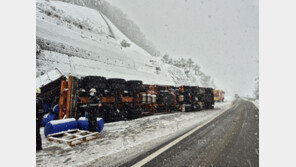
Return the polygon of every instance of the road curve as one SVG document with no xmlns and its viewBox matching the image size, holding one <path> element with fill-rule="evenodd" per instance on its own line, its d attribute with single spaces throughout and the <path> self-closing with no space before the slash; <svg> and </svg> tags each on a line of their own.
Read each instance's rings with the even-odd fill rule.
<svg viewBox="0 0 296 167">
<path fill-rule="evenodd" d="M 259 109 L 252 103 L 242 99 L 237 99 L 232 107 L 215 119 L 197 130 L 159 155 L 149 161 L 145 162 L 143 166 L 152 167 L 160 166 L 164 167 L 179 166 L 188 166 L 192 167 L 199 166 L 243 166 L 252 167 L 259 166 Z M 163 145 L 159 148 L 156 148 L 152 151 L 139 156 L 123 165 L 121 166 L 129 166 L 137 164 L 146 157 L 154 153 L 159 149 L 160 149 L 167 145 Z"/>
</svg>

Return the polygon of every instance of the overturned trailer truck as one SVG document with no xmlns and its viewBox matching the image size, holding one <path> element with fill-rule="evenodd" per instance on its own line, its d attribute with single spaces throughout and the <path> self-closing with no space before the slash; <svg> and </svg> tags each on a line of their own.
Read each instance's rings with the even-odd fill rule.
<svg viewBox="0 0 296 167">
<path fill-rule="evenodd" d="M 41 97 L 45 99 L 46 103 L 44 104 L 51 106 L 58 105 L 59 107 L 58 119 L 69 118 L 78 118 L 85 115 L 84 114 L 87 110 L 87 105 L 89 94 L 89 90 L 94 87 L 97 91 L 97 95 L 101 98 L 103 104 L 99 111 L 98 116 L 102 118 L 107 122 L 112 122 L 127 119 L 133 119 L 152 114 L 164 112 L 168 113 L 171 112 L 181 111 L 185 112 L 190 111 L 197 111 L 205 109 L 212 109 L 214 104 L 214 98 L 213 89 L 194 86 L 179 86 L 179 87 L 167 85 L 151 85 L 143 84 L 142 81 L 134 80 L 127 81 L 123 79 L 117 78 L 106 79 L 105 77 L 95 76 L 88 76 L 81 78 L 70 76 L 61 75 L 60 77 L 48 83 L 41 86 Z"/>
</svg>

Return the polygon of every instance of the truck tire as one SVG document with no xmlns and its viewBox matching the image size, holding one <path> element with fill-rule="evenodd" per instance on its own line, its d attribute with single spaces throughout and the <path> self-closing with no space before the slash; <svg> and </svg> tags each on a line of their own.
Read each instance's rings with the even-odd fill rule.
<svg viewBox="0 0 296 167">
<path fill-rule="evenodd" d="M 143 82 L 139 80 L 129 80 L 131 81 L 127 81 L 126 84 L 127 89 L 132 92 L 137 93 L 141 91 L 142 89 Z"/>
<path fill-rule="evenodd" d="M 82 83 L 81 87 L 85 89 L 87 93 L 91 88 L 94 88 L 98 90 L 102 90 L 106 89 L 107 85 L 107 81 L 105 77 L 97 76 L 87 76 L 82 79 Z"/>
<path fill-rule="evenodd" d="M 112 92 L 117 91 L 122 91 L 126 89 L 126 81 L 123 79 L 115 78 L 111 78 L 113 79 L 109 79 L 107 80 L 108 84 L 108 87 L 109 91 L 114 91 Z"/>
<path fill-rule="evenodd" d="M 196 86 L 191 86 L 190 89 L 192 93 L 197 93 L 198 91 L 198 87 Z"/>
</svg>

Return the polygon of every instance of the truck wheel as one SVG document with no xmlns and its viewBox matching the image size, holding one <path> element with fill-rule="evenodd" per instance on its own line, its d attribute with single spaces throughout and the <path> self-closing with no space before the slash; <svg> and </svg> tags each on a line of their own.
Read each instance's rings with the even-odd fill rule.
<svg viewBox="0 0 296 167">
<path fill-rule="evenodd" d="M 109 91 L 121 91 L 125 89 L 126 88 L 125 83 L 127 82 L 123 79 L 115 78 L 111 78 L 113 79 L 109 79 L 107 80 L 109 88 Z"/>
<path fill-rule="evenodd" d="M 141 91 L 142 89 L 142 85 L 143 85 L 142 81 L 138 80 L 129 80 L 131 81 L 127 81 L 126 84 L 127 89 L 132 92 L 136 93 Z"/>
<path fill-rule="evenodd" d="M 81 84 L 82 84 L 81 87 L 85 89 L 87 90 L 85 91 L 87 91 L 92 88 L 94 88 L 100 90 L 106 89 L 107 83 L 107 81 L 105 77 L 97 76 L 87 76 L 83 78 Z"/>
</svg>

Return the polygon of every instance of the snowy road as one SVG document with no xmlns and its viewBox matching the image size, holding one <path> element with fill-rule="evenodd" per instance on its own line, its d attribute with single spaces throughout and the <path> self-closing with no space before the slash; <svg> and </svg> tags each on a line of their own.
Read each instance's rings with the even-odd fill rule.
<svg viewBox="0 0 296 167">
<path fill-rule="evenodd" d="M 121 166 L 133 166 L 131 165 L 139 166 L 139 165 L 155 167 L 159 166 L 163 167 L 178 166 L 245 166 L 250 167 L 259 166 L 259 119 L 258 108 L 251 102 L 242 99 L 238 99 L 231 108 L 206 125 L 197 130 L 165 151 L 152 158 L 146 158 L 152 156 L 172 143 L 171 141 L 153 150 L 142 155 Z"/>
<path fill-rule="evenodd" d="M 123 121 L 105 124 L 104 129 L 100 135 L 99 139 L 94 140 L 72 147 L 62 144 L 46 141 L 43 134 L 42 134 L 43 150 L 36 154 L 36 162 L 37 166 L 116 166 L 124 164 L 144 153 L 149 151 L 197 126 L 225 111 L 232 106 L 232 102 L 216 103 L 215 105 L 215 109 L 196 112 L 184 113 L 179 113 L 156 115 L 129 121 Z M 41 133 L 44 131 L 41 128 Z"/>
</svg>

